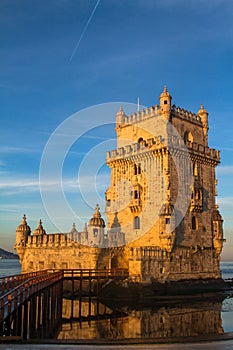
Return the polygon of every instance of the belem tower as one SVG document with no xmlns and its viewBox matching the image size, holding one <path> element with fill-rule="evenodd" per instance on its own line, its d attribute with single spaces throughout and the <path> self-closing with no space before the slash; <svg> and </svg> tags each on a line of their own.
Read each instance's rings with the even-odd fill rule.
<svg viewBox="0 0 233 350">
<path fill-rule="evenodd" d="M 158 104 L 142 110 L 138 109 L 134 114 L 126 115 L 122 106 L 116 115 L 117 149 L 107 153 L 106 161 L 111 170 L 110 186 L 106 191 L 106 213 L 108 221 L 107 229 L 97 204 L 93 217 L 80 233 L 73 224 L 71 231 L 66 233 L 46 233 L 41 221 L 32 234 L 25 215 L 16 231 L 16 241 L 15 248 L 20 258 L 23 273 L 45 269 L 114 268 L 128 269 L 129 277 L 146 284 L 156 280 L 161 283 L 172 281 L 221 278 L 220 265 L 220 256 L 224 242 L 222 225 L 223 221 L 216 202 L 216 184 L 215 168 L 220 162 L 220 151 L 208 147 L 208 114 L 203 105 L 196 114 L 171 104 L 172 98 L 165 86 Z"/>
</svg>

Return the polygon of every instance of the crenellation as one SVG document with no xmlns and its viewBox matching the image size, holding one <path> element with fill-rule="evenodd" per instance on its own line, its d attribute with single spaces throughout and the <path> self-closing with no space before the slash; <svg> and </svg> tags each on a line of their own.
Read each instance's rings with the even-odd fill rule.
<svg viewBox="0 0 233 350">
<path fill-rule="evenodd" d="M 161 112 L 159 108 L 158 104 L 154 105 L 156 106 L 152 106 L 148 108 L 144 109 L 138 111 L 128 115 L 122 114 L 119 115 L 119 111 L 116 115 L 117 124 L 119 127 L 119 124 L 121 128 L 124 128 L 134 124 L 140 123 L 142 121 L 161 115 Z"/>
<path fill-rule="evenodd" d="M 140 152 L 148 152 L 154 150 L 159 150 L 164 148 L 165 146 L 162 141 L 164 141 L 161 136 L 156 137 L 148 139 L 143 144 L 133 143 L 124 147 L 121 147 L 115 150 L 111 151 L 107 151 L 106 158 L 108 163 L 114 159 L 123 158 L 131 156 Z M 192 142 L 187 140 L 185 143 L 177 136 L 171 135 L 168 141 L 169 147 L 173 148 L 177 147 L 180 150 L 184 149 L 185 154 L 186 153 L 185 149 L 191 150 L 193 152 L 197 154 L 202 154 L 203 156 L 207 156 L 217 162 L 221 161 L 220 160 L 220 151 L 212 148 L 206 147 L 201 144 L 197 144 L 196 142 Z"/>
<path fill-rule="evenodd" d="M 180 107 L 175 107 L 177 106 L 173 105 L 171 110 L 172 114 L 172 116 L 175 116 L 180 118 L 184 120 L 190 121 L 190 122 L 199 124 L 200 125 L 202 124 L 201 117 L 197 114 L 190 111 L 184 109 Z"/>
</svg>

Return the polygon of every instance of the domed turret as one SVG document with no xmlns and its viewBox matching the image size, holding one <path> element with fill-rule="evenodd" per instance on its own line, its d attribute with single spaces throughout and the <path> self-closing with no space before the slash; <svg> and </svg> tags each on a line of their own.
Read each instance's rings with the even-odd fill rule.
<svg viewBox="0 0 233 350">
<path fill-rule="evenodd" d="M 38 227 L 35 229 L 33 234 L 36 235 L 42 235 L 46 234 L 46 232 L 43 227 L 42 225 L 42 221 L 40 220 L 39 219 Z"/>
<path fill-rule="evenodd" d="M 21 224 L 17 227 L 16 232 L 21 233 L 28 234 L 32 233 L 31 232 L 30 226 L 27 223 L 26 219 L 26 215 L 24 214 L 22 218 Z"/>
<path fill-rule="evenodd" d="M 116 124 L 120 124 L 125 122 L 125 113 L 124 113 L 122 105 L 121 105 L 119 110 L 116 115 Z"/>
<path fill-rule="evenodd" d="M 92 218 L 90 219 L 89 224 L 89 225 L 103 228 L 105 227 L 105 222 L 103 218 L 102 218 L 99 210 L 99 206 L 97 203 L 96 206 L 95 212 Z"/>
<path fill-rule="evenodd" d="M 27 223 L 26 219 L 26 215 L 24 214 L 22 218 L 22 220 L 21 224 L 17 227 L 16 232 L 16 241 L 15 248 L 19 256 L 21 262 L 22 261 L 24 254 L 25 248 L 28 238 L 28 237 L 31 233 L 31 231 L 30 227 Z"/>
<path fill-rule="evenodd" d="M 72 226 L 70 233 L 78 233 L 78 231 L 77 231 L 75 223 L 73 223 Z"/>
<path fill-rule="evenodd" d="M 88 244 L 95 246 L 101 247 L 105 246 L 105 224 L 104 220 L 101 216 L 99 209 L 99 205 L 97 203 L 96 207 L 95 212 L 92 218 L 90 219 L 88 227 Z"/>
<path fill-rule="evenodd" d="M 167 90 L 166 86 L 164 86 L 164 89 L 161 95 L 160 96 L 160 110 L 164 115 L 164 116 L 168 121 L 170 117 L 171 106 L 171 102 L 172 98 L 170 94 Z"/>
</svg>

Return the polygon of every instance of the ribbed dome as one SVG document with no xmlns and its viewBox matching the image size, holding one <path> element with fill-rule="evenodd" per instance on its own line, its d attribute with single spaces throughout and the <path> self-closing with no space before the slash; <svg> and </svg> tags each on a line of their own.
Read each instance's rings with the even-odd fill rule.
<svg viewBox="0 0 233 350">
<path fill-rule="evenodd" d="M 103 218 L 102 218 L 99 210 L 99 206 L 97 203 L 96 207 L 95 212 L 92 218 L 90 219 L 89 224 L 89 225 L 97 227 L 101 227 L 103 228 L 105 227 L 105 223 Z"/>
<path fill-rule="evenodd" d="M 42 225 L 42 221 L 40 219 L 39 222 L 38 226 L 34 231 L 34 235 L 42 235 L 46 234 L 46 232 L 43 227 Z"/>
<path fill-rule="evenodd" d="M 160 94 L 160 98 L 163 97 L 171 97 L 170 93 L 168 92 L 166 86 L 164 86 L 164 89 L 161 95 Z"/>
<path fill-rule="evenodd" d="M 27 223 L 26 219 L 26 215 L 24 214 L 22 218 L 22 220 L 21 224 L 17 227 L 17 231 L 26 232 L 30 233 L 31 232 L 31 228 L 30 227 Z"/>
</svg>

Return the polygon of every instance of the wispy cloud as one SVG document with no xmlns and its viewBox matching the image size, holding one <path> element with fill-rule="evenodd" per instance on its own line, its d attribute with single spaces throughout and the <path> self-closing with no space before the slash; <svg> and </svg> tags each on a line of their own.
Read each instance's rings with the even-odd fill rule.
<svg viewBox="0 0 233 350">
<path fill-rule="evenodd" d="M 5 196 L 9 196 L 17 194 L 38 192 L 39 190 L 39 185 L 38 180 L 37 180 L 30 178 L 21 178 L 23 179 L 8 177 L 10 178 L 2 178 L 0 184 L 0 190 L 2 195 Z"/>
<path fill-rule="evenodd" d="M 88 193 L 92 192 L 96 188 L 101 191 L 105 189 L 109 181 L 109 177 L 107 173 L 95 176 L 82 176 L 78 178 L 73 177 L 71 178 L 62 178 L 61 182 L 51 179 L 41 182 L 39 178 L 33 177 L 24 178 L 6 177 L 1 179 L 0 186 L 0 191 L 3 196 L 8 196 L 20 194 L 24 193 L 25 194 L 39 192 L 41 188 L 43 191 L 56 193 L 59 189 L 65 192 L 70 192 L 75 193 L 75 191 L 79 191 L 83 193 Z"/>
<path fill-rule="evenodd" d="M 6 146 L 2 146 L 1 148 L 0 146 L 0 153 L 5 154 L 19 154 L 32 153 L 41 153 L 41 150 L 37 148 L 27 147 L 29 148 L 23 147 Z"/>
</svg>

